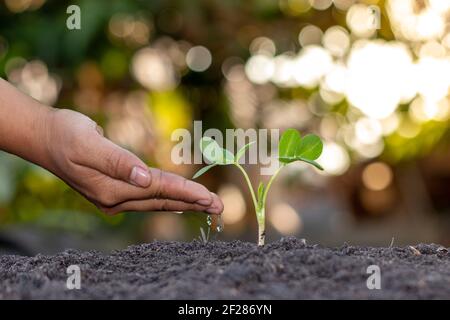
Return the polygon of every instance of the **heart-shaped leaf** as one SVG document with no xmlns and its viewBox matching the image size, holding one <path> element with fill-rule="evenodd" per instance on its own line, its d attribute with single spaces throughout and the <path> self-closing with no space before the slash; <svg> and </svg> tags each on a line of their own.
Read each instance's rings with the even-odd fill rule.
<svg viewBox="0 0 450 320">
<path fill-rule="evenodd" d="M 215 140 L 209 137 L 203 137 L 200 142 L 200 148 L 205 158 L 212 163 L 221 165 L 230 164 L 234 163 L 234 158 L 233 154 L 226 149 L 221 148 Z"/>
<path fill-rule="evenodd" d="M 218 163 L 222 165 L 226 165 L 233 164 L 234 162 L 235 157 L 234 156 L 230 151 L 226 149 L 222 149 L 222 153 L 223 155 L 222 159 L 222 163 Z"/>
<path fill-rule="evenodd" d="M 195 174 L 192 179 L 195 179 L 199 177 L 205 173 L 210 169 L 216 166 L 218 164 L 214 163 L 212 164 L 211 164 L 202 168 L 198 171 Z"/>
<path fill-rule="evenodd" d="M 213 163 L 219 163 L 223 161 L 223 154 L 222 149 L 217 143 L 214 139 L 208 138 L 212 140 L 207 141 L 202 143 L 203 148 L 202 152 L 205 158 L 209 161 Z"/>
<path fill-rule="evenodd" d="M 301 141 L 300 133 L 297 130 L 293 129 L 287 129 L 282 135 L 279 144 L 278 148 L 279 160 L 284 163 L 283 159 L 293 157 L 295 156 L 295 153 Z"/>
<path fill-rule="evenodd" d="M 252 141 L 250 142 L 241 148 L 237 153 L 235 157 L 235 162 L 238 162 L 240 159 L 245 153 L 247 149 L 250 149 L 248 148 L 256 142 L 254 141 Z"/>
<path fill-rule="evenodd" d="M 321 155 L 323 148 L 323 144 L 319 136 L 312 134 L 310 134 L 303 137 L 297 147 L 295 153 L 295 157 L 310 160 L 316 160 Z"/>
<path fill-rule="evenodd" d="M 217 144 L 214 139 L 204 136 L 206 137 L 202 137 L 200 141 L 200 148 L 201 152 L 203 152 L 209 144 L 214 143 L 216 143 Z"/>
</svg>

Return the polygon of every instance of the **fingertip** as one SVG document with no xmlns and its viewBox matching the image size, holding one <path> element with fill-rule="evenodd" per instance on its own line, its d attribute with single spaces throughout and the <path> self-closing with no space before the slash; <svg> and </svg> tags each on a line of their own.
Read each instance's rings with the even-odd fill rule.
<svg viewBox="0 0 450 320">
<path fill-rule="evenodd" d="M 215 208 L 209 208 L 205 210 L 206 213 L 214 215 L 221 215 L 222 211 L 219 210 L 221 209 Z"/>
<path fill-rule="evenodd" d="M 224 208 L 223 202 L 221 200 L 217 194 L 210 192 L 212 193 L 210 193 L 213 199 L 213 200 L 210 206 L 211 207 L 206 210 L 207 213 L 220 215 L 223 212 Z"/>
</svg>

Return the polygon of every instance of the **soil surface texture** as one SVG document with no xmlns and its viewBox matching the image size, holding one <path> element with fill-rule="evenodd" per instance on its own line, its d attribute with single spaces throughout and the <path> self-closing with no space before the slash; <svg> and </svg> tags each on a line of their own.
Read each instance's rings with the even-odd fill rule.
<svg viewBox="0 0 450 320">
<path fill-rule="evenodd" d="M 229 242 L 211 242 L 206 244 L 196 241 L 188 243 L 176 242 L 156 242 L 134 246 L 106 255 L 95 252 L 81 252 L 69 250 L 53 256 L 38 255 L 34 257 L 27 257 L 7 255 L 0 257 L 0 299 L 208 299 L 429 299 L 450 299 L 450 249 L 437 245 L 420 244 L 412 247 L 375 248 L 344 245 L 338 248 L 329 248 L 306 244 L 304 240 L 293 238 L 285 238 L 260 248 L 254 244 L 237 241 Z M 71 265 L 78 265 L 81 272 L 81 289 L 68 290 L 66 284 L 68 276 L 67 267 Z M 371 275 L 366 268 L 376 264 L 380 269 L 381 289 L 368 290 L 367 281 Z"/>
</svg>

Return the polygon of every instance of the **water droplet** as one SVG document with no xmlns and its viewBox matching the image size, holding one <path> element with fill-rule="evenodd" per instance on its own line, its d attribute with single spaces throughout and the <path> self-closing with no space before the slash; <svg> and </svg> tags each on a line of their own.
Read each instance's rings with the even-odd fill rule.
<svg viewBox="0 0 450 320">
<path fill-rule="evenodd" d="M 209 214 L 207 217 L 207 222 L 208 226 L 211 226 L 212 224 L 212 218 Z"/>
<path fill-rule="evenodd" d="M 222 217 L 223 216 L 219 215 L 217 220 L 217 224 L 216 231 L 220 233 L 221 232 L 222 232 L 224 228 L 224 224 L 222 218 Z"/>
</svg>

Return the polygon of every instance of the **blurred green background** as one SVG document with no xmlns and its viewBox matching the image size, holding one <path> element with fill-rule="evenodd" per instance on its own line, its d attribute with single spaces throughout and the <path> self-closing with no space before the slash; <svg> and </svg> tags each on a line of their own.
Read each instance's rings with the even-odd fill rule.
<svg viewBox="0 0 450 320">
<path fill-rule="evenodd" d="M 78 110 L 101 124 L 110 139 L 136 153 L 150 165 L 191 177 L 200 166 L 174 164 L 171 160 L 171 133 L 178 128 L 192 129 L 193 120 L 203 120 L 203 128 L 255 128 L 284 129 L 292 127 L 324 136 L 325 148 L 320 161 L 326 169 L 324 175 L 300 165 L 291 165 L 277 182 L 268 201 L 268 241 L 275 240 L 284 235 L 294 235 L 327 245 L 354 244 L 385 245 L 424 242 L 450 243 L 450 155 L 449 142 L 450 34 L 449 30 L 450 2 L 438 0 L 227 0 L 153 1 L 111 0 L 54 1 L 48 0 L 0 0 L 0 75 L 34 98 L 50 105 Z M 74 191 L 48 172 L 6 153 L 0 153 L 0 251 L 26 254 L 55 252 L 68 247 L 107 250 L 154 239 L 188 241 L 198 237 L 200 227 L 207 227 L 203 214 L 133 213 L 107 217 Z M 256 241 L 256 222 L 248 193 L 239 174 L 232 168 L 217 168 L 200 181 L 219 194 L 225 203 L 224 233 L 212 235 L 214 239 Z M 72 4 L 81 7 L 81 31 L 66 28 L 67 7 Z M 253 182 L 260 178 L 257 166 L 249 166 Z"/>
</svg>

